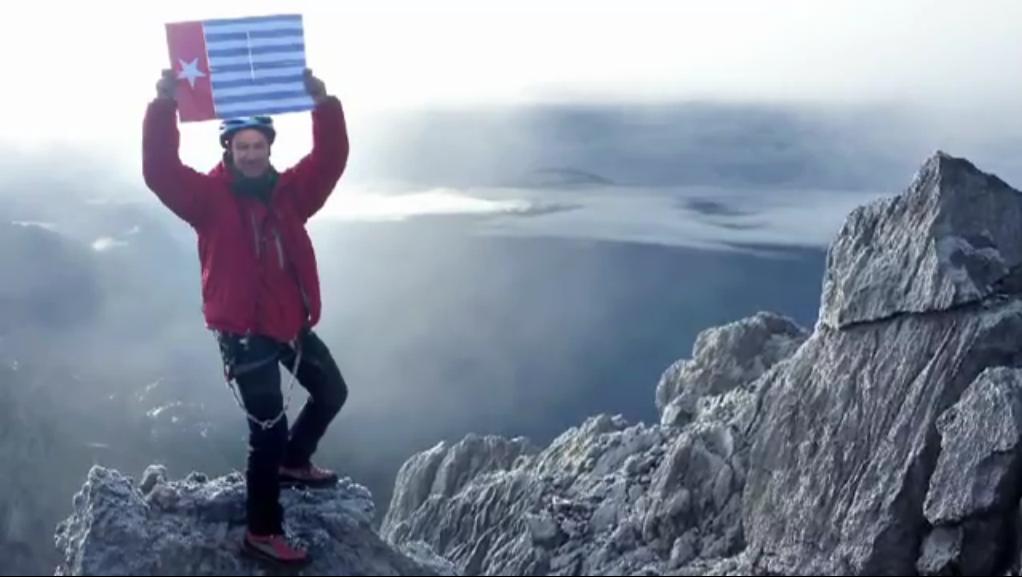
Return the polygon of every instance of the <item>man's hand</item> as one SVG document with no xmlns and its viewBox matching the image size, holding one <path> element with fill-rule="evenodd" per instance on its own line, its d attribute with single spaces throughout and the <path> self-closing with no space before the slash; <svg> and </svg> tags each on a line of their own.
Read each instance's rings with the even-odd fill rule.
<svg viewBox="0 0 1022 577">
<path fill-rule="evenodd" d="M 156 84 L 157 96 L 161 99 L 175 100 L 176 89 L 177 85 L 177 79 L 176 75 L 172 69 L 164 69 L 161 78 Z"/>
<path fill-rule="evenodd" d="M 306 69 L 304 79 L 305 87 L 307 91 L 317 104 L 327 99 L 328 97 L 324 82 L 315 76 L 310 69 Z"/>
</svg>

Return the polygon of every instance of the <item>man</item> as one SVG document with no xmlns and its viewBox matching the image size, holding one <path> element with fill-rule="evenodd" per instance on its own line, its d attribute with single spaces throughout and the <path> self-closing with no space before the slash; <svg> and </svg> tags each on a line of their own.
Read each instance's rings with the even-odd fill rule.
<svg viewBox="0 0 1022 577">
<path fill-rule="evenodd" d="M 308 562 L 308 553 L 290 544 L 283 527 L 283 511 L 279 501 L 281 485 L 330 486 L 337 482 L 337 475 L 314 466 L 310 460 L 329 425 L 347 400 L 347 386 L 328 348 L 312 330 L 322 314 L 315 251 L 304 225 L 323 205 L 345 169 L 349 148 L 344 114 L 339 100 L 327 94 L 324 84 L 306 69 L 305 88 L 314 99 L 312 151 L 291 169 L 279 174 L 269 161 L 276 134 L 270 117 L 257 117 L 225 121 L 221 127 L 222 161 L 206 175 L 182 165 L 179 154 L 175 73 L 166 69 L 157 85 L 157 97 L 148 105 L 143 133 L 143 169 L 145 181 L 162 203 L 196 230 L 198 240 L 205 325 L 216 334 L 228 381 L 234 386 L 249 417 L 250 439 L 246 473 L 248 529 L 242 545 L 246 553 L 277 563 L 296 566 Z M 281 387 L 281 362 L 311 395 L 289 431 Z"/>
</svg>

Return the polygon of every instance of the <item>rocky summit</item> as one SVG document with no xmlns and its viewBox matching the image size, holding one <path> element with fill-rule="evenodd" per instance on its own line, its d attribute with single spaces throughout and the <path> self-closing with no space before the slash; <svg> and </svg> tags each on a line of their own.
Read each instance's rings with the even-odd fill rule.
<svg viewBox="0 0 1022 577">
<path fill-rule="evenodd" d="M 597 415 L 541 448 L 526 440 L 472 435 L 455 444 L 442 443 L 410 459 L 401 470 L 378 537 L 371 524 L 373 505 L 368 492 L 347 480 L 330 492 L 287 492 L 285 498 L 292 532 L 310 546 L 317 559 L 307 574 L 660 575 L 880 574 L 885 575 L 1019 574 L 1022 549 L 1019 533 L 1022 463 L 1022 194 L 965 160 L 938 153 L 924 163 L 904 193 L 854 210 L 829 249 L 818 322 L 809 329 L 767 311 L 700 334 L 691 356 L 667 368 L 656 390 L 659 423 L 634 425 L 619 416 Z M 211 480 L 197 474 L 173 483 L 156 467 L 138 484 L 114 471 L 94 467 L 56 539 L 65 559 L 60 574 L 257 574 L 236 552 L 243 525 L 244 480 L 237 475 Z"/>
<path fill-rule="evenodd" d="M 532 448 L 526 440 L 470 437 L 455 445 L 441 444 L 409 460 L 400 473 L 382 534 L 392 544 L 417 543 L 450 561 L 463 574 L 555 575 L 854 574 L 910 575 L 1019 573 L 1021 547 L 1017 536 L 1022 479 L 1022 193 L 964 160 L 939 152 L 925 162 L 903 194 L 856 209 L 829 248 L 818 323 L 809 330 L 768 312 L 702 333 L 690 358 L 669 367 L 657 389 L 658 425 L 630 424 L 620 417 L 598 416 L 567 432 L 546 448 Z"/>
<path fill-rule="evenodd" d="M 56 543 L 65 559 L 55 573 L 59 575 L 266 575 L 266 567 L 239 554 L 245 527 L 245 485 L 243 476 L 237 473 L 212 480 L 197 472 L 181 480 L 169 481 L 164 467 L 149 467 L 140 483 L 116 471 L 94 466 L 80 492 L 73 498 L 74 512 L 57 530 Z M 306 546 L 314 557 L 313 564 L 302 571 L 307 575 L 432 575 L 444 572 L 443 560 L 430 558 L 428 549 L 419 554 L 412 543 L 407 549 L 416 561 L 380 540 L 371 526 L 375 507 L 367 489 L 344 480 L 335 489 L 319 491 L 286 490 L 281 498 L 288 512 L 289 533 Z"/>
</svg>

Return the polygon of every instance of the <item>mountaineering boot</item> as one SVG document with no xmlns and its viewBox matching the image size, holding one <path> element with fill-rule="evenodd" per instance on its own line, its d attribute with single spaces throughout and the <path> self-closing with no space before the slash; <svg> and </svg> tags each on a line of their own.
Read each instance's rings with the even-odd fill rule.
<svg viewBox="0 0 1022 577">
<path fill-rule="evenodd" d="M 287 487 L 326 488 L 336 485 L 338 481 L 338 476 L 335 472 L 319 468 L 311 463 L 304 467 L 297 468 L 281 467 L 279 471 L 280 482 L 282 486 Z"/>
<path fill-rule="evenodd" d="M 244 554 L 257 560 L 267 562 L 283 568 L 306 566 L 310 560 L 307 552 L 291 544 L 286 536 L 282 534 L 262 536 L 255 535 L 249 531 L 244 538 L 242 550 Z"/>
</svg>

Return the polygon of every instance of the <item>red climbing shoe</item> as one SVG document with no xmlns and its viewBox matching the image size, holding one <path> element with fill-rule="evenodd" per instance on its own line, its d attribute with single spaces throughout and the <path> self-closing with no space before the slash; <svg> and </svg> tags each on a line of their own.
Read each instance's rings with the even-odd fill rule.
<svg viewBox="0 0 1022 577">
<path fill-rule="evenodd" d="M 309 557 L 307 552 L 292 545 L 285 535 L 278 535 L 258 536 L 247 531 L 243 543 L 243 552 L 251 557 L 284 567 L 300 567 L 308 564 Z"/>
</svg>

